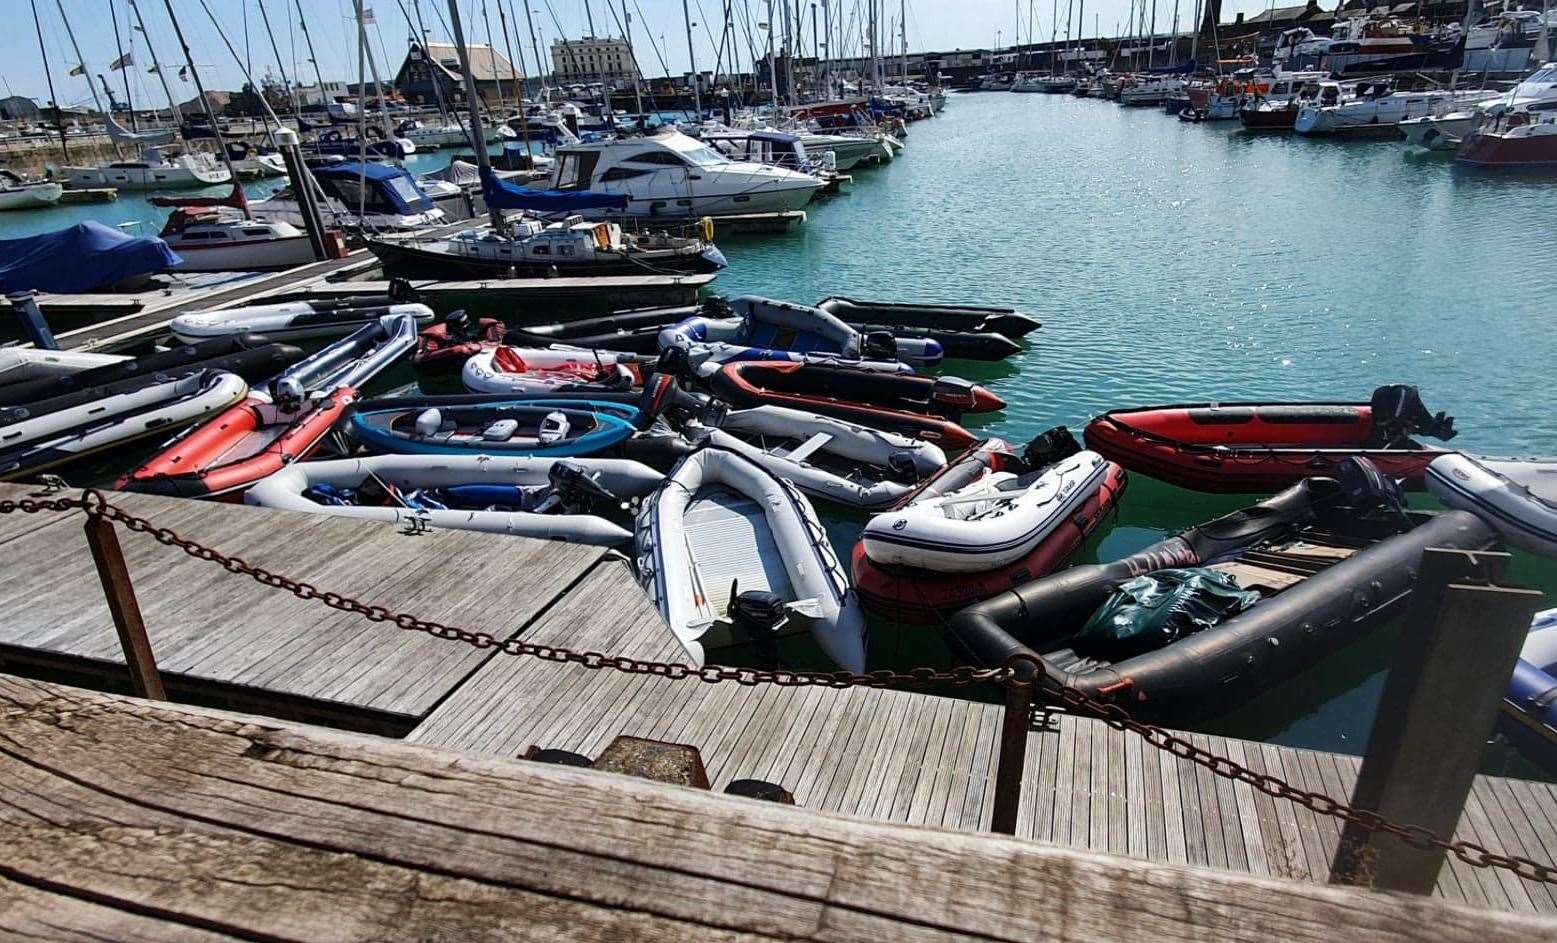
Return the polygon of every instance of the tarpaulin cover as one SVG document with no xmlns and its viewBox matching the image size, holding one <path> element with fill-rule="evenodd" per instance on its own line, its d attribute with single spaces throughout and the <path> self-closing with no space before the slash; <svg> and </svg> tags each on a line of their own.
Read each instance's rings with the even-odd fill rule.
<svg viewBox="0 0 1557 943">
<path fill-rule="evenodd" d="M 1197 65 L 1196 60 L 1192 59 L 1176 66 L 1172 66 L 1160 67 L 1146 70 L 1147 74 L 1164 75 L 1188 75 L 1193 73 L 1196 69 Z"/>
<path fill-rule="evenodd" d="M 182 260 L 161 238 L 132 236 L 94 221 L 88 221 L 52 233 L 0 241 L 0 292 L 31 290 L 59 293 L 83 293 L 136 276 L 158 272 L 181 264 Z"/>
<path fill-rule="evenodd" d="M 409 172 L 396 166 L 374 163 L 361 164 L 355 161 L 345 161 L 311 169 L 314 175 L 321 182 L 350 182 L 354 187 L 359 180 L 365 180 L 370 188 L 388 200 L 398 213 L 408 215 L 427 212 L 436 207 Z M 355 205 L 356 199 L 343 199 L 347 205 Z"/>
<path fill-rule="evenodd" d="M 630 201 L 626 195 L 581 191 L 542 190 L 524 187 L 502 180 L 487 171 L 483 178 L 483 196 L 488 207 L 494 208 L 526 210 L 543 213 L 562 212 L 594 208 L 625 209 Z"/>
<path fill-rule="evenodd" d="M 1220 571 L 1202 568 L 1164 569 L 1124 582 L 1071 640 L 1076 650 L 1117 661 L 1162 648 L 1172 642 L 1215 626 L 1223 619 L 1249 608 L 1261 598 L 1258 593 L 1240 589 L 1233 577 Z"/>
</svg>

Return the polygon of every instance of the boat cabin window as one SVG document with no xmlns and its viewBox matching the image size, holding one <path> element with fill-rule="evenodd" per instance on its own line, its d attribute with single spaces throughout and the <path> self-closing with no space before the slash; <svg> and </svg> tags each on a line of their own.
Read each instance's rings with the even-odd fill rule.
<svg viewBox="0 0 1557 943">
<path fill-rule="evenodd" d="M 674 153 L 662 151 L 646 152 L 627 158 L 627 162 L 671 166 L 684 166 L 682 159 Z"/>
<path fill-rule="evenodd" d="M 563 153 L 558 156 L 558 172 L 556 188 L 563 190 L 586 188 L 590 182 L 599 159 L 599 153 L 594 151 Z"/>
<path fill-rule="evenodd" d="M 681 152 L 681 157 L 688 163 L 696 167 L 710 167 L 723 165 L 729 163 L 728 159 L 706 145 L 700 145 Z"/>
<path fill-rule="evenodd" d="M 243 234 L 247 236 L 257 236 L 262 237 L 270 235 L 270 231 L 262 227 L 255 227 L 253 228 L 243 228 Z"/>
<path fill-rule="evenodd" d="M 600 182 L 607 182 L 625 180 L 648 175 L 653 171 L 632 169 L 623 167 L 615 167 L 609 169 L 600 175 Z"/>
</svg>

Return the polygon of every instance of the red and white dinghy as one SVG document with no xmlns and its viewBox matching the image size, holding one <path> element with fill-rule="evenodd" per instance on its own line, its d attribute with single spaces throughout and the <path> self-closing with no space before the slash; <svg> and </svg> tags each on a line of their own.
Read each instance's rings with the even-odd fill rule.
<svg viewBox="0 0 1557 943">
<path fill-rule="evenodd" d="M 642 387 L 645 370 L 644 358 L 634 355 L 578 348 L 528 348 L 499 346 L 476 353 L 467 360 L 462 371 L 462 382 L 471 392 L 501 394 L 542 394 L 575 390 L 619 391 Z"/>
<path fill-rule="evenodd" d="M 1376 389 L 1369 403 L 1268 403 L 1184 404 L 1111 411 L 1090 421 L 1084 432 L 1086 446 L 1129 469 L 1190 490 L 1215 493 L 1268 493 L 1280 491 L 1308 477 L 1329 476 L 1347 457 L 1366 457 L 1384 473 L 1411 489 L 1423 489 L 1426 466 L 1449 450 L 1423 445 L 1412 436 L 1423 435 L 1446 441 L 1455 435 L 1452 418 L 1426 411 L 1415 387 L 1394 385 Z"/>
</svg>

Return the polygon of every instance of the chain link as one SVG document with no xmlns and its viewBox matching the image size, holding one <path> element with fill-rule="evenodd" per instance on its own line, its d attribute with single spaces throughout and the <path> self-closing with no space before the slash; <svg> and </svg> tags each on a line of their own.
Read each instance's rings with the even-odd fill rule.
<svg viewBox="0 0 1557 943">
<path fill-rule="evenodd" d="M 796 671 L 715 665 L 697 667 L 677 662 L 658 662 L 592 651 L 579 651 L 476 632 L 397 612 L 295 580 L 208 547 L 115 506 L 100 492 L 89 488 L 78 497 L 0 499 L 0 515 L 83 510 L 89 515 L 112 521 L 198 559 L 217 563 L 229 572 L 247 576 L 265 586 L 285 590 L 300 599 L 318 601 L 331 608 L 395 627 L 510 655 L 680 680 L 692 677 L 707 684 L 729 681 L 745 686 L 757 685 L 885 688 L 939 684 L 952 686 L 1030 684 L 1020 679 L 1038 677 L 1038 695 L 1080 713 L 1090 714 L 1117 729 L 1133 732 L 1155 748 L 1205 768 L 1220 777 L 1248 784 L 1266 795 L 1300 804 L 1316 813 L 1353 823 L 1367 830 L 1389 833 L 1418 849 L 1443 849 L 1473 867 L 1504 869 L 1533 882 L 1557 885 L 1557 868 L 1522 856 L 1497 853 L 1475 842 L 1445 840 L 1423 826 L 1390 822 L 1376 812 L 1352 807 L 1322 793 L 1297 788 L 1276 777 L 1254 771 L 1226 757 L 1219 756 L 1162 727 L 1138 721 L 1117 704 L 1102 701 L 1046 677 L 1030 657 L 1020 657 L 1000 669 L 960 666 L 949 669 L 914 668 L 907 672 L 880 670 L 865 673 Z M 1025 660 L 1027 671 L 1019 671 L 1017 665 Z"/>
</svg>

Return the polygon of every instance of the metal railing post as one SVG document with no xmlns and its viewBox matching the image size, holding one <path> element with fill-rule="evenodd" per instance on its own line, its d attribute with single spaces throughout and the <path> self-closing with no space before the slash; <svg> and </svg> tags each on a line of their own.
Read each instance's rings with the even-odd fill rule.
<svg viewBox="0 0 1557 943">
<path fill-rule="evenodd" d="M 120 545 L 113 524 L 103 516 L 89 511 L 84 527 L 86 536 L 119 638 L 134 693 L 139 697 L 158 700 L 167 699 Z"/>
<path fill-rule="evenodd" d="M 1533 613 L 1540 607 L 1541 592 L 1493 584 L 1506 567 L 1508 554 L 1439 549 L 1425 550 L 1405 621 L 1391 663 L 1350 805 L 1395 822 L 1412 823 L 1448 840 L 1458 824 Z M 1396 834 L 1347 821 L 1332 865 L 1331 882 L 1422 894 L 1431 894 L 1445 859 L 1446 849 L 1413 843 Z"/>
<path fill-rule="evenodd" d="M 1005 705 L 1001 730 L 991 826 L 993 832 L 1015 835 L 1020 809 L 1020 797 L 1031 718 L 1036 671 L 1042 671 L 1041 666 L 1034 666 L 1029 658 L 1014 655 L 1008 665 L 1015 672 L 1005 685 Z"/>
</svg>

